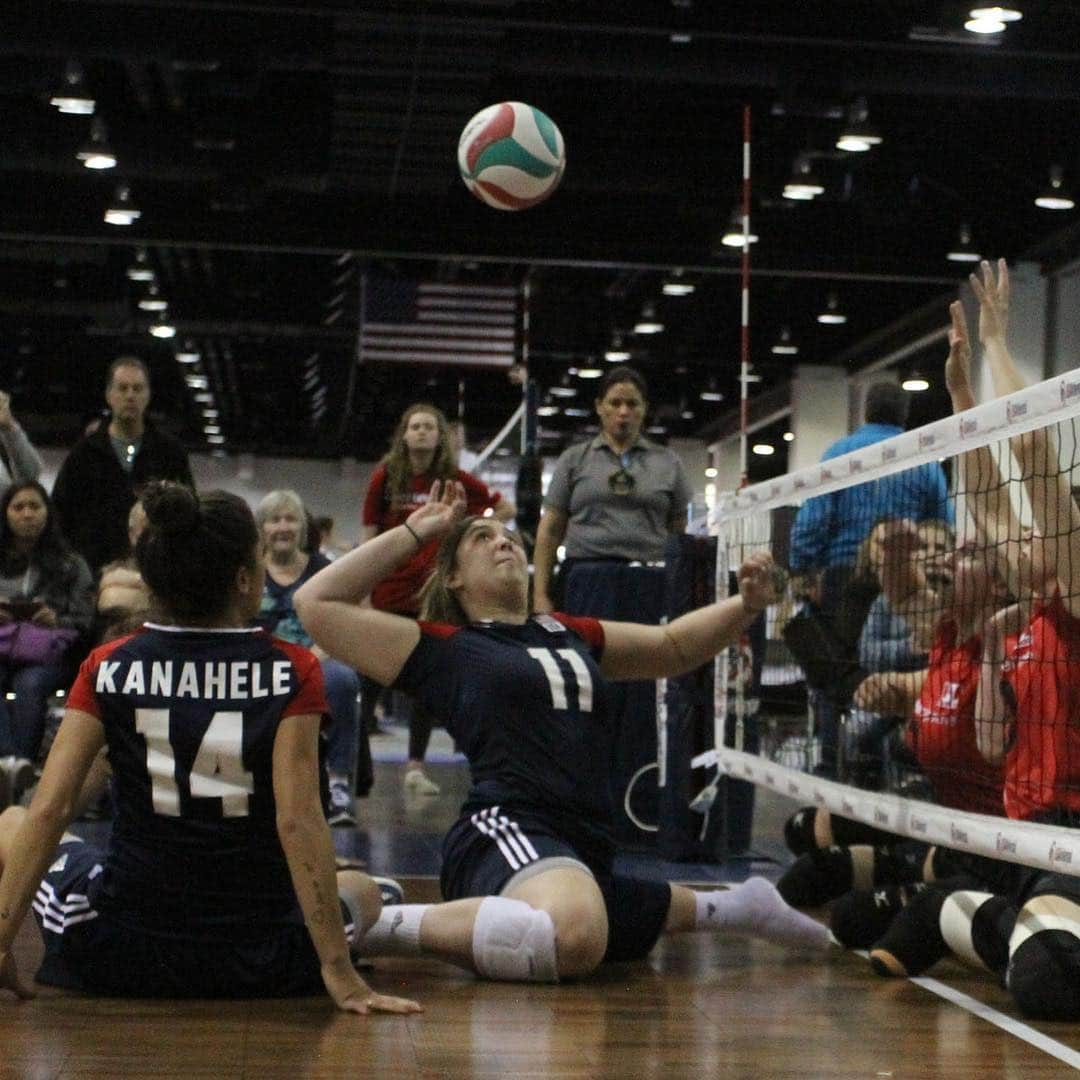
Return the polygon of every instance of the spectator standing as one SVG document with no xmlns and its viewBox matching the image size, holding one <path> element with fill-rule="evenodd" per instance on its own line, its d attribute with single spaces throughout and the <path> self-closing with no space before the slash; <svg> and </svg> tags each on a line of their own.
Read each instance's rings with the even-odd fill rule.
<svg viewBox="0 0 1080 1080">
<path fill-rule="evenodd" d="M 534 608 L 548 614 L 557 606 L 569 614 L 657 625 L 665 612 L 665 551 L 670 535 L 684 532 L 692 489 L 678 454 L 642 436 L 648 403 L 645 379 L 633 368 L 622 366 L 612 369 L 601 382 L 594 405 L 602 427 L 597 437 L 569 448 L 559 457 L 544 501 L 535 550 Z M 628 780 L 645 764 L 656 761 L 655 683 L 637 681 L 612 688 L 610 712 L 616 731 L 612 779 L 615 805 L 621 809 Z M 558 547 L 565 542 L 567 556 L 560 569 L 561 599 L 551 594 Z M 619 831 L 630 837 L 628 818 L 618 817 Z"/>
<path fill-rule="evenodd" d="M 120 356 L 109 367 L 105 395 L 111 414 L 111 420 L 80 440 L 69 453 L 61 467 L 53 488 L 53 500 L 60 528 L 70 543 L 85 559 L 96 577 L 105 564 L 128 555 L 127 516 L 140 491 L 150 480 L 168 480 L 194 487 L 186 450 L 177 440 L 156 428 L 146 415 L 151 393 L 148 369 L 142 360 L 134 356 Z"/>
<path fill-rule="evenodd" d="M 11 412 L 11 395 L 0 390 L 0 493 L 12 483 L 37 480 L 42 470 L 42 459 Z"/>
</svg>

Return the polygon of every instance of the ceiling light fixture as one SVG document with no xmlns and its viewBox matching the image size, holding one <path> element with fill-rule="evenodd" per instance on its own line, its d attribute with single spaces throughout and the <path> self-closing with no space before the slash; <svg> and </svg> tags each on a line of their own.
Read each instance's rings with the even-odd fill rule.
<svg viewBox="0 0 1080 1080">
<path fill-rule="evenodd" d="M 1049 185 L 1035 198 L 1035 205 L 1043 209 L 1056 210 L 1069 210 L 1074 208 L 1075 201 L 1064 186 L 1064 174 L 1061 165 L 1053 165 L 1050 170 Z"/>
<path fill-rule="evenodd" d="M 577 370 L 577 377 L 583 379 L 597 379 L 603 376 L 603 369 L 594 367 L 584 367 Z"/>
<path fill-rule="evenodd" d="M 696 287 L 693 283 L 683 278 L 683 269 L 676 269 L 664 282 L 662 286 L 663 295 L 680 297 L 692 294 Z"/>
<path fill-rule="evenodd" d="M 635 334 L 655 334 L 663 332 L 665 326 L 656 316 L 655 308 L 650 302 L 643 306 L 640 319 L 636 322 L 633 329 Z"/>
<path fill-rule="evenodd" d="M 809 156 L 805 153 L 799 155 L 795 161 L 791 178 L 784 187 L 783 194 L 785 198 L 797 200 L 810 200 L 825 192 L 825 187 L 814 174 Z"/>
<path fill-rule="evenodd" d="M 762 456 L 770 456 L 775 454 L 775 448 L 772 444 L 764 443 L 757 443 L 752 446 L 752 451 L 755 455 Z"/>
<path fill-rule="evenodd" d="M 546 404 L 538 407 L 537 410 L 537 415 L 547 417 L 559 415 L 560 410 L 558 406 L 551 404 Z"/>
<path fill-rule="evenodd" d="M 563 410 L 565 416 L 580 418 L 586 417 L 590 415 L 589 410 L 578 407 L 567 407 Z"/>
<path fill-rule="evenodd" d="M 550 395 L 557 397 L 563 397 L 567 398 L 577 396 L 577 389 L 568 385 L 552 386 L 548 391 Z"/>
<path fill-rule="evenodd" d="M 710 379 L 708 386 L 700 392 L 699 396 L 701 401 L 710 402 L 720 402 L 724 400 L 724 394 L 718 390 L 716 380 Z"/>
<path fill-rule="evenodd" d="M 221 434 L 211 434 L 206 436 L 207 443 L 215 445 L 221 445 L 225 443 L 225 436 Z"/>
<path fill-rule="evenodd" d="M 972 33 L 984 35 L 990 35 L 1000 33 L 1006 29 L 1006 23 L 999 18 L 989 17 L 977 17 L 968 19 L 964 24 L 964 29 Z"/>
<path fill-rule="evenodd" d="M 96 170 L 106 170 L 116 167 L 117 159 L 107 142 L 107 134 L 104 121 L 100 116 L 96 116 L 91 120 L 90 141 L 76 153 L 76 158 L 81 161 L 86 168 Z"/>
<path fill-rule="evenodd" d="M 783 441 L 790 443 L 790 442 L 794 441 L 795 436 L 793 432 L 789 431 L 785 431 L 783 435 Z"/>
<path fill-rule="evenodd" d="M 1018 8 L 1010 6 L 989 6 L 973 8 L 969 12 L 969 18 L 974 19 L 993 19 L 1006 23 L 1020 21 L 1023 17 L 1021 12 Z"/>
<path fill-rule="evenodd" d="M 723 246 L 742 249 L 745 243 L 753 244 L 759 242 L 759 236 L 751 231 L 748 236 L 744 233 L 743 216 L 740 210 L 736 208 L 730 217 L 728 227 L 720 239 Z"/>
<path fill-rule="evenodd" d="M 138 302 L 138 306 L 140 310 L 151 312 L 161 312 L 167 310 L 168 304 L 167 300 L 161 297 L 158 289 L 155 285 L 151 285 L 147 291 L 147 295 L 141 298 Z"/>
<path fill-rule="evenodd" d="M 962 263 L 970 263 L 980 261 L 981 256 L 975 249 L 972 243 L 971 232 L 968 224 L 962 223 L 959 229 L 957 240 L 946 255 L 947 260 Z"/>
<path fill-rule="evenodd" d="M 869 121 L 869 112 L 866 98 L 858 97 L 848 111 L 847 119 L 842 127 L 835 144 L 838 149 L 848 152 L 865 152 L 882 143 L 883 139 L 880 133 Z"/>
<path fill-rule="evenodd" d="M 145 249 L 137 249 L 135 256 L 135 261 L 126 271 L 127 278 L 134 282 L 154 282 L 156 277 L 155 271 L 149 263 L 148 255 Z"/>
<path fill-rule="evenodd" d="M 176 326 L 163 315 L 161 315 L 149 326 L 149 333 L 156 338 L 167 339 L 174 337 L 177 331 Z"/>
<path fill-rule="evenodd" d="M 771 347 L 771 353 L 777 355 L 796 355 L 799 351 L 799 347 L 793 339 L 790 328 L 786 326 L 781 329 L 778 339 Z"/>
<path fill-rule="evenodd" d="M 841 325 L 847 323 L 847 316 L 840 310 L 838 298 L 835 293 L 830 293 L 827 298 L 826 307 L 817 317 L 818 323 L 828 325 Z"/>
<path fill-rule="evenodd" d="M 605 360 L 612 363 L 623 363 L 627 362 L 631 359 L 631 355 L 630 351 L 624 348 L 622 343 L 622 339 L 620 335 L 616 335 L 613 341 L 612 346 L 605 351 L 604 356 Z"/>
<path fill-rule="evenodd" d="M 129 187 L 123 184 L 118 187 L 113 201 L 105 211 L 104 220 L 107 223 L 120 226 L 130 226 L 141 216 L 141 212 L 134 204 Z"/>
<path fill-rule="evenodd" d="M 901 386 L 902 389 L 909 392 L 920 392 L 928 390 L 930 385 L 928 380 L 924 377 L 917 373 L 913 373 L 903 379 Z"/>
<path fill-rule="evenodd" d="M 90 115 L 94 113 L 96 102 L 87 89 L 82 66 L 75 60 L 69 60 L 60 87 L 48 102 L 63 114 L 82 115 Z"/>
<path fill-rule="evenodd" d="M 176 360 L 181 364 L 190 365 L 199 363 L 201 359 L 201 355 L 192 342 L 187 341 L 182 349 L 178 349 L 175 355 Z"/>
</svg>

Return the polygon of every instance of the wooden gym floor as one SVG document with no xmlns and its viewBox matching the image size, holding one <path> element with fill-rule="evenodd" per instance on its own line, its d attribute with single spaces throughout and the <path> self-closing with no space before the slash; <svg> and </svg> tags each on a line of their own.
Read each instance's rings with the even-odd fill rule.
<svg viewBox="0 0 1080 1080">
<path fill-rule="evenodd" d="M 376 989 L 416 997 L 427 1011 L 413 1017 L 355 1017 L 335 1012 L 327 998 L 263 1002 L 192 1002 L 100 1000 L 43 989 L 31 1003 L 0 1002 L 0 1078 L 150 1077 L 277 1078 L 379 1075 L 394 1077 L 563 1077 L 660 1078 L 707 1077 L 1038 1078 L 1070 1075 L 1080 1064 L 1080 1025 L 1025 1024 L 990 977 L 942 962 L 924 984 L 876 979 L 860 956 L 840 951 L 827 961 L 807 959 L 764 944 L 691 935 L 661 942 L 647 963 L 606 968 L 588 981 L 555 987 L 486 984 L 437 961 L 380 960 L 366 976 Z M 441 763 L 430 770 L 445 791 L 439 798 L 406 803 L 400 792 L 400 765 L 379 764 L 373 797 L 360 802 L 361 830 L 334 830 L 340 852 L 360 854 L 375 872 L 392 872 L 404 882 L 408 900 L 435 900 L 437 837 L 452 818 L 466 783 L 462 766 Z M 779 824 L 791 808 L 759 791 L 755 836 L 775 855 Z M 40 949 L 36 926 L 27 920 L 16 943 L 22 971 L 35 971 Z M 751 868 L 743 859 L 707 876 L 741 878 Z M 777 864 L 762 860 L 751 869 L 776 876 Z"/>
</svg>

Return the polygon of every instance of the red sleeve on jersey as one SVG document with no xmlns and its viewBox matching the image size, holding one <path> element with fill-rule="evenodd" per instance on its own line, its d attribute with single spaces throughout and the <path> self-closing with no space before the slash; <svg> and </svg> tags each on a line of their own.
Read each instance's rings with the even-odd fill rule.
<svg viewBox="0 0 1080 1080">
<path fill-rule="evenodd" d="M 422 620 L 418 620 L 418 625 L 422 633 L 437 639 L 445 639 L 450 637 L 459 631 L 461 627 L 456 626 L 449 624 L 429 622 Z"/>
<path fill-rule="evenodd" d="M 275 645 L 288 657 L 297 673 L 299 684 L 297 692 L 285 708 L 282 715 L 289 716 L 313 714 L 324 715 L 329 713 L 329 707 L 325 695 L 324 683 L 321 666 L 317 657 L 307 648 L 275 638 Z"/>
<path fill-rule="evenodd" d="M 385 505 L 383 492 L 386 479 L 386 470 L 385 465 L 379 465 L 372 474 L 364 500 L 361 520 L 363 525 L 383 528 L 382 518 Z"/>
<path fill-rule="evenodd" d="M 492 492 L 483 482 L 473 475 L 460 469 L 457 475 L 458 480 L 465 489 L 467 505 L 467 514 L 472 515 L 482 514 L 484 510 L 493 507 L 498 504 L 502 497 L 500 492 Z"/>
<path fill-rule="evenodd" d="M 602 649 L 605 642 L 603 627 L 600 621 L 591 617 L 572 616 L 556 612 L 552 616 L 569 629 L 578 634 L 591 648 Z"/>
<path fill-rule="evenodd" d="M 66 707 L 88 713 L 100 719 L 100 708 L 94 690 L 97 669 L 101 662 L 109 657 L 113 651 L 131 639 L 135 634 L 129 634 L 111 641 L 93 650 L 81 664 L 76 678 L 67 696 Z"/>
</svg>

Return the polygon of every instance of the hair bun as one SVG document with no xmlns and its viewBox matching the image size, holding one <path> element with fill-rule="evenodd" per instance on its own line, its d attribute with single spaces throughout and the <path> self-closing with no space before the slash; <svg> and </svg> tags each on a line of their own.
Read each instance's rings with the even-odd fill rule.
<svg viewBox="0 0 1080 1080">
<path fill-rule="evenodd" d="M 172 483 L 155 483 L 148 487 L 142 498 L 149 525 L 165 534 L 179 534 L 192 532 L 199 525 L 199 503 L 196 494 L 184 485 Z"/>
</svg>

